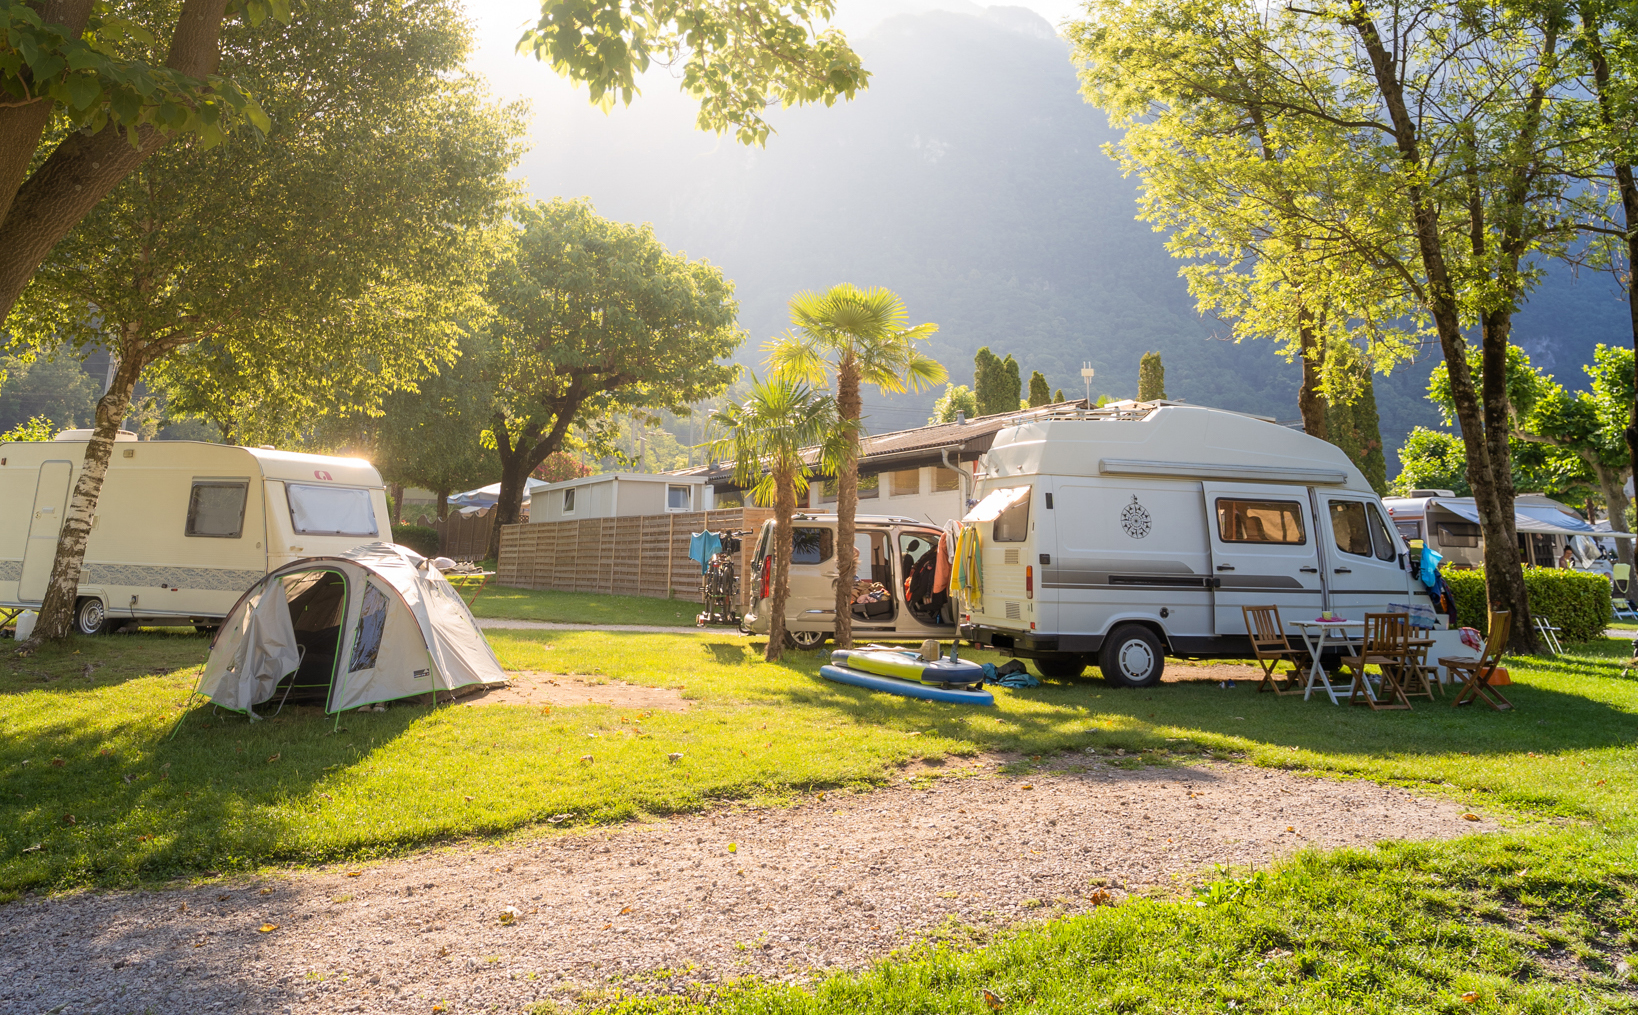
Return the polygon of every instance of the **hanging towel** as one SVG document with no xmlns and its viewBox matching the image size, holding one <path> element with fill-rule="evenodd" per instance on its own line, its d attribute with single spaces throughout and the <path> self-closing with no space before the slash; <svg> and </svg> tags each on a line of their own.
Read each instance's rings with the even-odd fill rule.
<svg viewBox="0 0 1638 1015">
<path fill-rule="evenodd" d="M 951 578 L 952 586 L 958 596 L 974 611 L 982 611 L 982 561 L 978 528 L 973 525 L 966 525 L 961 528 L 957 543 L 955 560 Z"/>
<path fill-rule="evenodd" d="M 949 587 L 953 562 L 955 537 L 945 531 L 940 536 L 937 549 L 935 567 L 931 592 L 935 594 L 945 592 Z"/>
<path fill-rule="evenodd" d="M 702 575 L 707 572 L 710 558 L 722 548 L 722 542 L 715 532 L 707 531 L 691 534 L 689 558 L 699 563 Z"/>
</svg>

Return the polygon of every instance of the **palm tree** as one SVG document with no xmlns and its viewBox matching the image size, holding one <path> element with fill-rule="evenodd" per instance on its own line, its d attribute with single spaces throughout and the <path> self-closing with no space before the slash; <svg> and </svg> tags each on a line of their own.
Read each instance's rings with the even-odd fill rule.
<svg viewBox="0 0 1638 1015">
<path fill-rule="evenodd" d="M 773 506 L 775 518 L 772 585 L 773 599 L 765 660 L 778 660 L 785 646 L 785 617 L 793 536 L 791 525 L 798 495 L 806 496 L 808 463 L 804 461 L 804 448 L 817 448 L 813 466 L 820 472 L 833 472 L 840 457 L 843 430 L 833 398 L 818 395 L 807 383 L 787 378 L 772 378 L 764 383 L 753 376 L 750 397 L 741 404 L 729 403 L 711 413 L 710 424 L 714 435 L 710 454 L 719 459 L 733 458 L 735 482 L 758 503 Z"/>
<path fill-rule="evenodd" d="M 837 410 L 845 426 L 843 455 L 838 471 L 837 512 L 837 556 L 835 636 L 838 648 L 851 648 L 851 602 L 858 559 L 854 549 L 858 475 L 857 470 L 859 423 L 861 416 L 860 383 L 871 383 L 884 392 L 916 391 L 947 379 L 945 367 L 913 347 L 915 342 L 935 333 L 938 325 L 930 323 L 907 327 L 908 313 L 900 297 L 885 288 L 862 289 L 844 282 L 823 293 L 801 292 L 789 301 L 795 332 L 766 344 L 768 362 L 777 374 L 824 386 L 835 369 Z"/>
</svg>

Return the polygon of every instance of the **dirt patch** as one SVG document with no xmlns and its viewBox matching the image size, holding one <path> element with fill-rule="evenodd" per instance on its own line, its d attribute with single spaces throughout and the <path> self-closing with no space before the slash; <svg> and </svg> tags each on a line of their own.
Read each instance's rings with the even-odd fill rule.
<svg viewBox="0 0 1638 1015">
<path fill-rule="evenodd" d="M 404 860 L 154 893 L 89 894 L 23 901 L 0 908 L 0 1011 L 88 1010 L 117 1000 L 119 1011 L 371 1012 L 506 1010 L 573 997 L 579 989 L 619 982 L 644 992 L 752 975 L 792 982 L 835 967 L 859 968 L 941 926 L 995 927 L 1091 907 L 1101 887 L 1116 895 L 1199 876 L 1214 864 L 1258 865 L 1303 847 L 1367 847 L 1383 838 L 1442 839 L 1499 828 L 1493 820 L 1465 821 L 1461 804 L 1362 781 L 1315 778 L 1233 764 L 1126 770 L 1087 756 L 1084 771 L 1010 776 L 972 774 L 867 793 L 813 795 L 787 810 L 733 807 L 709 813 L 499 846 L 430 851 Z"/>
<path fill-rule="evenodd" d="M 686 711 L 689 704 L 678 690 L 643 686 L 614 681 L 600 683 L 574 676 L 543 671 L 509 671 L 507 675 L 512 686 L 488 689 L 460 699 L 458 704 L 467 706 L 504 705 L 547 706 L 606 705 L 615 707 L 651 710 Z"/>
</svg>

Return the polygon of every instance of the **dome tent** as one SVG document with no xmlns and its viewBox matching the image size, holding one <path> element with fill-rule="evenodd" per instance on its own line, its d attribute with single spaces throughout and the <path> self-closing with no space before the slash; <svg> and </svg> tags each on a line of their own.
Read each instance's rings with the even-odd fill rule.
<svg viewBox="0 0 1638 1015">
<path fill-rule="evenodd" d="M 243 712 L 258 720 L 254 707 L 297 690 L 323 700 L 326 713 L 427 693 L 506 681 L 501 667 L 459 594 L 430 562 L 405 548 L 376 541 L 333 556 L 305 558 L 275 569 L 246 591 L 227 616 L 214 639 L 197 691 L 222 708 Z"/>
</svg>

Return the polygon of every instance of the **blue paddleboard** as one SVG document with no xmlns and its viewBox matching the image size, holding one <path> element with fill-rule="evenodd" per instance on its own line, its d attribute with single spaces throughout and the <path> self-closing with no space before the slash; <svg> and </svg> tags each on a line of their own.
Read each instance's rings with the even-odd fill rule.
<svg viewBox="0 0 1638 1015">
<path fill-rule="evenodd" d="M 949 689 L 863 672 L 840 666 L 824 665 L 819 670 L 821 676 L 832 681 L 908 697 L 944 702 L 977 705 L 994 705 L 993 695 L 986 691 L 972 691 Z"/>
</svg>

